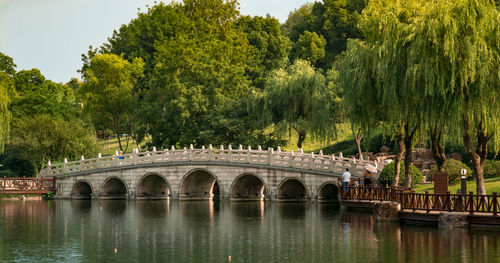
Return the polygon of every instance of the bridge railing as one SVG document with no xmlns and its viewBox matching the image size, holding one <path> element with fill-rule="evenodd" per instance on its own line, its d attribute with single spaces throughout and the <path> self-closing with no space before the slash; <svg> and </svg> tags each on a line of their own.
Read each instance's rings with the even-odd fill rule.
<svg viewBox="0 0 500 263">
<path fill-rule="evenodd" d="M 274 149 L 263 150 L 259 147 L 257 150 L 247 149 L 233 149 L 230 147 L 226 150 L 222 146 L 218 149 L 212 147 L 199 149 L 195 149 L 191 147 L 178 150 L 174 148 L 160 151 L 142 152 L 135 151 L 130 154 L 116 155 L 111 156 L 88 159 L 83 158 L 78 161 L 49 164 L 45 169 L 40 172 L 39 176 L 52 176 L 113 167 L 156 163 L 181 162 L 225 162 L 239 164 L 244 164 L 265 165 L 279 167 L 287 167 L 342 174 L 347 167 L 354 176 L 360 176 L 368 166 L 373 166 L 370 168 L 378 168 L 377 173 L 380 171 L 381 166 L 378 162 L 349 158 L 344 158 L 340 156 L 317 154 L 312 153 L 306 154 L 301 151 L 297 152 L 282 152 L 279 148 L 276 152 Z"/>
<path fill-rule="evenodd" d="M 386 201 L 399 202 L 402 209 L 410 209 L 414 211 L 419 210 L 428 212 L 433 211 L 468 212 L 469 214 L 480 213 L 492 214 L 496 217 L 500 211 L 500 205 L 496 191 L 490 195 L 477 195 L 472 192 L 468 194 L 452 194 L 449 192 L 445 194 L 432 194 L 427 191 L 424 193 L 417 193 L 413 190 L 403 190 L 398 188 L 380 187 L 349 187 L 345 192 L 343 187 L 339 185 L 342 200 L 355 201 Z"/>
<path fill-rule="evenodd" d="M 0 181 L 0 191 L 5 192 L 5 191 L 22 190 L 55 190 L 56 188 L 55 182 L 56 178 L 47 178 L 43 177 L 37 178 L 25 178 L 27 177 L 19 178 L 11 178 L 3 177 Z"/>
</svg>

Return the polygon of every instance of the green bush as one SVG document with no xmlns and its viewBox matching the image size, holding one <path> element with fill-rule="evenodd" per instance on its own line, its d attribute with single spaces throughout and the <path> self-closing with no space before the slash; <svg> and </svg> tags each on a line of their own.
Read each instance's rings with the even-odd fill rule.
<svg viewBox="0 0 500 263">
<path fill-rule="evenodd" d="M 484 177 L 487 178 L 500 176 L 500 161 L 496 160 L 486 160 L 484 167 Z"/>
<path fill-rule="evenodd" d="M 466 165 L 460 161 L 458 161 L 454 159 L 448 158 L 443 165 L 444 171 L 446 173 L 449 175 L 449 180 L 450 182 L 455 181 L 459 181 L 461 177 L 461 170 L 463 169 L 467 169 L 469 177 L 470 176 L 472 175 L 471 169 Z M 429 173 L 430 178 L 428 179 L 432 180 L 434 176 L 434 175 L 437 171 L 437 167 L 435 164 L 431 171 L 430 175 Z"/>
<path fill-rule="evenodd" d="M 0 178 L 7 177 L 11 178 L 18 177 L 16 173 L 10 170 L 1 170 L 0 173 Z"/>
<path fill-rule="evenodd" d="M 394 178 L 395 162 L 390 163 L 384 167 L 378 179 L 377 178 L 377 182 L 379 185 L 383 185 L 386 183 L 390 186 L 393 182 Z M 416 165 L 411 164 L 411 173 L 412 179 L 411 186 L 417 185 L 423 181 L 423 176 L 419 169 L 415 166 Z M 404 162 L 402 162 L 400 166 L 400 170 L 399 185 L 404 185 L 405 177 L 405 171 Z"/>
</svg>

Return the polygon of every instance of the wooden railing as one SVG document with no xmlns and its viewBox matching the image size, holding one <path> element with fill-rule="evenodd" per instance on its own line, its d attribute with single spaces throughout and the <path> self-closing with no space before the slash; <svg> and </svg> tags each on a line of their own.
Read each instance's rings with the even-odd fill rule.
<svg viewBox="0 0 500 263">
<path fill-rule="evenodd" d="M 417 193 L 414 191 L 385 187 L 351 187 L 346 191 L 339 184 L 342 200 L 357 201 L 391 201 L 400 203 L 402 209 L 423 210 L 428 212 L 433 211 L 467 212 L 471 215 L 475 213 L 486 213 L 489 215 L 497 216 L 500 211 L 500 205 L 496 191 L 490 195 L 476 195 L 471 192 L 468 194 L 452 194 L 449 192 L 446 194 L 431 194 L 427 191 L 424 193 Z"/>
<path fill-rule="evenodd" d="M 276 167 L 286 167 L 311 170 L 319 172 L 342 174 L 347 167 L 354 176 L 361 176 L 367 167 L 373 168 L 377 169 L 375 174 L 379 173 L 383 167 L 383 163 L 378 163 L 374 161 L 370 161 L 331 155 L 325 155 L 321 152 L 317 154 L 312 153 L 308 154 L 301 152 L 283 152 L 278 148 L 277 152 L 273 149 L 263 150 L 259 147 L 257 150 L 253 150 L 249 147 L 245 150 L 241 147 L 235 151 L 230 147 L 225 150 L 223 146 L 219 149 L 208 148 L 193 149 L 191 145 L 190 149 L 177 150 L 173 147 L 169 150 L 142 152 L 135 151 L 130 154 L 108 156 L 89 159 L 82 159 L 78 161 L 53 164 L 49 163 L 47 167 L 40 172 L 39 176 L 53 176 L 114 167 L 157 163 L 202 162 L 265 165 Z"/>
<path fill-rule="evenodd" d="M 3 177 L 0 181 L 0 193 L 18 193 L 22 194 L 37 193 L 43 193 L 52 191 L 56 191 L 56 183 L 55 185 L 56 179 L 54 178 L 43 178 L 45 177 L 29 178 L 24 177 L 22 178 L 11 178 Z"/>
</svg>

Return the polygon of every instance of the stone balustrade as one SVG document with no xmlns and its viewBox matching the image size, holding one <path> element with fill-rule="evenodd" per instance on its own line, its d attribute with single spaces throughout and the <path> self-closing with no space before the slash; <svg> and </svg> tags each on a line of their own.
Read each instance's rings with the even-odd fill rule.
<svg viewBox="0 0 500 263">
<path fill-rule="evenodd" d="M 49 162 L 47 167 L 41 171 L 38 176 L 53 176 L 66 175 L 109 168 L 163 163 L 167 164 L 200 163 L 218 164 L 227 165 L 227 163 L 245 165 L 260 166 L 281 168 L 285 167 L 316 172 L 341 175 L 347 167 L 354 177 L 360 177 L 366 169 L 372 170 L 372 174 L 377 175 L 381 170 L 383 163 L 352 158 L 344 158 L 341 152 L 340 156 L 328 155 L 324 155 L 321 151 L 317 154 L 313 153 L 305 153 L 300 149 L 296 152 L 284 152 L 279 148 L 275 150 L 271 148 L 263 151 L 259 145 L 258 150 L 254 150 L 249 147 L 245 149 L 240 145 L 239 149 L 234 149 L 230 146 L 226 149 L 221 145 L 219 149 L 211 147 L 211 144 L 208 148 L 194 149 L 192 145 L 190 147 L 178 150 L 173 146 L 169 149 L 157 151 L 155 146 L 152 151 L 140 152 L 136 149 L 130 154 L 119 155 L 118 153 L 112 156 L 102 157 L 99 153 L 98 158 L 86 159 L 82 156 L 81 160 L 78 161 L 68 162 L 66 158 L 63 163 L 52 164 Z"/>
</svg>

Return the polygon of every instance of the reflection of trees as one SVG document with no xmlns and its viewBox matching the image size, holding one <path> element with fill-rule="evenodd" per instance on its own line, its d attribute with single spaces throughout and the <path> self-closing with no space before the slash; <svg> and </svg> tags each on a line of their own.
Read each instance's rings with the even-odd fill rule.
<svg viewBox="0 0 500 263">
<path fill-rule="evenodd" d="M 10 262 L 16 260 L 30 262 L 41 258 L 60 259 L 64 261 L 109 262 L 113 261 L 174 262 L 222 262 L 231 254 L 234 262 L 453 262 L 496 262 L 500 249 L 500 236 L 497 231 L 460 229 L 446 230 L 430 227 L 414 226 L 375 222 L 371 213 L 345 211 L 334 205 L 327 204 L 255 202 L 181 202 L 164 200 L 135 202 L 114 200 L 99 200 L 87 201 L 76 201 L 28 202 L 10 202 L 0 201 L 0 262 Z M 117 254 L 113 253 L 114 248 L 119 249 Z"/>
<path fill-rule="evenodd" d="M 248 218 L 256 219 L 263 218 L 264 216 L 265 202 L 263 201 L 244 201 L 242 202 L 231 202 L 230 205 L 231 209 L 231 213 L 235 215 L 236 216 L 232 218 L 236 221 L 240 221 L 243 217 L 243 219 Z"/>
</svg>

